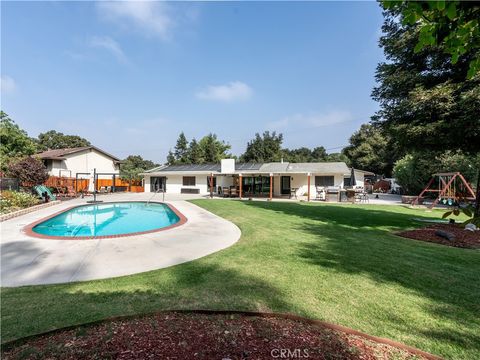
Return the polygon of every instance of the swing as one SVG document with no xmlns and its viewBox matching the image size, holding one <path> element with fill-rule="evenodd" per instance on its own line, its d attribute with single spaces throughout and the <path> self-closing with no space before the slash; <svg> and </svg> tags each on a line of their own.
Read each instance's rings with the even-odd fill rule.
<svg viewBox="0 0 480 360">
<path fill-rule="evenodd" d="M 432 192 L 437 193 L 437 197 L 429 207 L 431 209 L 438 203 L 450 206 L 458 206 L 460 198 L 467 201 L 471 201 L 475 200 L 475 193 L 470 185 L 462 175 L 460 172 L 453 172 L 451 173 L 441 173 L 433 174 L 429 182 L 423 191 L 413 200 L 412 205 L 417 204 L 420 198 L 422 198 L 425 193 Z M 436 189 L 435 182 L 438 178 L 438 189 Z M 457 177 L 459 180 L 459 187 L 457 192 Z"/>
</svg>

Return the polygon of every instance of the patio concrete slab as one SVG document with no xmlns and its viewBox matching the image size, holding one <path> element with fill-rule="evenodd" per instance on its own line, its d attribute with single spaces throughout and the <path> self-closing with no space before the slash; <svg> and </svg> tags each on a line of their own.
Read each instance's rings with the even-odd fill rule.
<svg viewBox="0 0 480 360">
<path fill-rule="evenodd" d="M 57 212 L 75 205 L 84 204 L 87 199 L 76 199 L 12 219 L 1 223 L 1 278 L 2 286 L 17 286 L 61 283 L 99 279 L 128 275 L 167 267 L 186 262 L 208 255 L 233 245 L 240 238 L 241 232 L 236 225 L 186 201 L 190 197 L 170 196 L 166 201 L 176 207 L 188 220 L 185 224 L 174 228 L 142 235 L 103 239 L 83 240 L 58 240 L 34 238 L 26 235 L 22 230 L 24 226 Z M 145 200 L 151 198 L 152 194 L 129 194 L 102 195 L 101 200 L 112 201 Z M 152 200 L 161 201 L 161 196 L 157 196 Z"/>
</svg>

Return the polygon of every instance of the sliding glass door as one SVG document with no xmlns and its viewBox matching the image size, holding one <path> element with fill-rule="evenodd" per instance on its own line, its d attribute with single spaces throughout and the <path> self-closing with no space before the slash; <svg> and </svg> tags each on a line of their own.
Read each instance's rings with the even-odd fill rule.
<svg viewBox="0 0 480 360">
<path fill-rule="evenodd" d="M 270 191 L 270 176 L 243 176 L 242 179 L 242 190 L 245 195 L 260 196 L 268 196 Z M 273 187 L 273 182 L 272 185 Z"/>
<path fill-rule="evenodd" d="M 166 177 L 151 177 L 150 184 L 150 191 L 152 192 L 156 192 L 160 190 L 164 190 L 162 191 L 166 192 Z"/>
</svg>

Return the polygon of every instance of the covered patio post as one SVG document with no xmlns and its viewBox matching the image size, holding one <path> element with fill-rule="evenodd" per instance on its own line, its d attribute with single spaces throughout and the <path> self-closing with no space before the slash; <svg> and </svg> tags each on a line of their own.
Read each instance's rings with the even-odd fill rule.
<svg viewBox="0 0 480 360">
<path fill-rule="evenodd" d="M 239 199 L 243 198 L 242 197 L 242 174 L 239 174 Z"/>
<path fill-rule="evenodd" d="M 274 174 L 270 173 L 270 182 L 269 186 L 270 184 L 269 193 L 269 200 L 272 200 L 272 193 L 273 179 L 273 175 Z"/>
<path fill-rule="evenodd" d="M 213 198 L 213 173 L 211 173 L 210 180 L 210 198 Z"/>
<path fill-rule="evenodd" d="M 311 175 L 309 172 L 307 175 L 308 192 L 307 190 L 307 201 L 310 201 L 310 185 Z"/>
</svg>

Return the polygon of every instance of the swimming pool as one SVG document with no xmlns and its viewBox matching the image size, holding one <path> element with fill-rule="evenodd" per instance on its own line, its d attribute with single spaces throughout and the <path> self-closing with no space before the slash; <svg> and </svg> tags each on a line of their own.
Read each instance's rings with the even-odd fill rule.
<svg viewBox="0 0 480 360">
<path fill-rule="evenodd" d="M 130 235 L 155 231 L 183 223 L 186 219 L 172 207 L 164 203 L 131 202 L 118 202 L 116 203 L 103 203 L 77 206 L 27 227 L 26 232 L 31 235 L 48 238 L 83 238 L 116 237 L 123 235 Z"/>
</svg>

